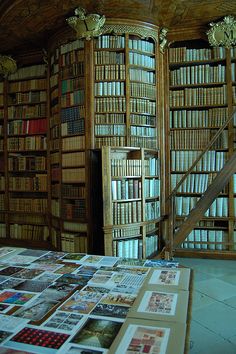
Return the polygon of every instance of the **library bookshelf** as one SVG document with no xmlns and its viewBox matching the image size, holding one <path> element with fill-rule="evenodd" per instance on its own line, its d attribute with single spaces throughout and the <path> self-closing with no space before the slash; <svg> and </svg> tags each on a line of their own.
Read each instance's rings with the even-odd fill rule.
<svg viewBox="0 0 236 354">
<path fill-rule="evenodd" d="M 4 117 L 4 135 L 1 141 L 4 145 L 3 163 L 5 176 L 5 182 L 0 186 L 4 189 L 2 208 L 4 210 L 5 226 L 2 228 L 6 231 L 1 233 L 1 241 L 20 245 L 26 242 L 38 247 L 49 247 L 49 226 L 47 222 L 48 202 L 47 143 L 48 139 L 47 134 L 47 70 L 46 65 L 42 63 L 32 65 L 28 65 L 19 69 L 15 74 L 11 74 L 8 79 L 4 84 L 4 107 L 3 111 Z M 4 182 L 3 177 L 0 182 Z"/>
<path fill-rule="evenodd" d="M 146 258 L 157 254 L 159 240 L 160 204 L 160 179 L 158 151 L 141 148 L 115 148 L 104 146 L 102 150 L 103 193 L 104 219 L 105 254 L 108 255 L 129 258 Z"/>
<path fill-rule="evenodd" d="M 232 99 L 234 90 L 233 81 L 234 72 L 233 52 L 222 47 L 209 48 L 204 41 L 198 40 L 175 44 L 169 51 L 169 64 L 170 74 L 169 78 L 170 110 L 170 155 L 171 177 L 171 189 L 173 190 L 182 177 L 186 173 L 198 156 L 228 117 L 232 113 L 234 103 Z M 232 180 L 217 197 L 205 214 L 181 246 L 182 250 L 176 250 L 183 254 L 196 253 L 218 255 L 236 250 L 234 224 L 235 215 L 234 192 L 234 181 Z M 230 122 L 209 151 L 205 153 L 197 165 L 177 191 L 175 202 L 177 220 L 176 227 L 181 224 L 204 192 L 211 183 L 218 171 L 222 169 L 226 160 L 232 153 L 234 149 L 234 142 L 232 136 L 234 122 Z"/>
</svg>

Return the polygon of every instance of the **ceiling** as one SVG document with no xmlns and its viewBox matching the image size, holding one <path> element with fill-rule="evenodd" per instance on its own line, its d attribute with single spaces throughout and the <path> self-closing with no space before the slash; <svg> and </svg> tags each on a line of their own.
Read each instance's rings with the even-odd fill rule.
<svg viewBox="0 0 236 354">
<path fill-rule="evenodd" d="M 207 1 L 197 0 L 114 0 L 44 0 L 0 0 L 0 53 L 5 53 L 13 55 L 19 51 L 29 48 L 46 48 L 48 39 L 58 30 L 67 26 L 65 19 L 74 14 L 74 9 L 79 6 L 84 8 L 87 13 L 96 13 L 105 15 L 108 18 L 123 18 L 134 19 L 150 23 L 169 28 L 169 33 L 178 32 L 181 36 L 181 31 L 188 28 L 197 28 L 202 27 L 208 30 L 210 22 L 216 22 L 221 19 L 226 15 L 232 15 L 236 17 L 236 0 L 209 0 Z"/>
</svg>

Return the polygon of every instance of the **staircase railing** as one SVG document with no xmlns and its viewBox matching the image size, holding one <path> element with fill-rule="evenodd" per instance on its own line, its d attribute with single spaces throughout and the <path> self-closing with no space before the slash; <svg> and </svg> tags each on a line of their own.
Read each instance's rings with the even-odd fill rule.
<svg viewBox="0 0 236 354">
<path fill-rule="evenodd" d="M 167 199 L 169 213 L 168 218 L 169 223 L 168 228 L 168 234 L 165 246 L 161 253 L 161 256 L 165 255 L 165 259 L 173 256 L 173 249 L 177 246 L 175 241 L 174 245 L 174 237 L 176 229 L 176 212 L 175 207 L 176 207 L 175 203 L 176 195 L 178 190 L 188 177 L 193 171 L 202 158 L 210 149 L 217 140 L 221 134 L 231 121 L 236 113 L 236 108 L 235 106 L 233 112 L 219 129 L 213 137 L 199 155 L 188 170 L 182 177 L 170 194 Z M 194 228 L 194 224 L 192 228 Z"/>
</svg>

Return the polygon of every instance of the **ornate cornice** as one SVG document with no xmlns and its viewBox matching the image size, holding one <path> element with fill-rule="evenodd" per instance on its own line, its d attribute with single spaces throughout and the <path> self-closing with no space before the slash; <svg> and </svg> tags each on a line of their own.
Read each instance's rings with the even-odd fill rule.
<svg viewBox="0 0 236 354">
<path fill-rule="evenodd" d="M 158 42 L 158 32 L 151 29 L 146 28 L 142 28 L 138 26 L 133 25 L 117 24 L 105 24 L 103 27 L 103 34 L 109 33 L 120 34 L 125 34 L 125 33 L 137 35 L 141 37 L 142 38 L 146 38 L 150 37 L 154 39 L 154 40 Z"/>
</svg>

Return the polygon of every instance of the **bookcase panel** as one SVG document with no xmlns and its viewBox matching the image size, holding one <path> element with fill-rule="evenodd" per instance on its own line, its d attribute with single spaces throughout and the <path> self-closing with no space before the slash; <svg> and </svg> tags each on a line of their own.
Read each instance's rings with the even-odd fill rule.
<svg viewBox="0 0 236 354">
<path fill-rule="evenodd" d="M 153 255 L 157 253 L 159 240 L 158 235 L 160 216 L 160 206 L 159 161 L 157 152 L 145 149 L 129 148 L 114 148 L 103 146 L 102 151 L 103 191 L 103 199 L 105 207 L 103 225 L 105 237 L 104 241 L 105 245 L 105 254 L 131 258 L 140 258 Z"/>
<path fill-rule="evenodd" d="M 169 51 L 169 65 L 170 73 L 169 77 L 170 97 L 170 156 L 171 178 L 171 190 L 173 190 L 190 167 L 227 119 L 232 109 L 232 103 L 229 99 L 229 92 L 234 87 L 230 87 L 229 72 L 233 79 L 234 62 L 228 68 L 229 58 L 229 51 L 222 47 L 216 48 L 209 48 L 206 42 L 198 40 L 175 44 Z M 177 228 L 185 219 L 212 182 L 218 171 L 220 171 L 232 151 L 232 125 L 229 124 L 219 137 L 210 150 L 206 152 L 190 174 L 178 189 L 175 199 L 175 210 L 177 217 L 175 228 Z M 208 252 L 230 251 L 234 250 L 232 232 L 232 206 L 231 201 L 232 189 L 231 184 L 225 187 L 206 212 L 203 220 L 199 222 L 181 246 L 184 249 L 195 251 L 202 250 Z M 233 56 L 233 49 L 230 54 Z"/>
</svg>

